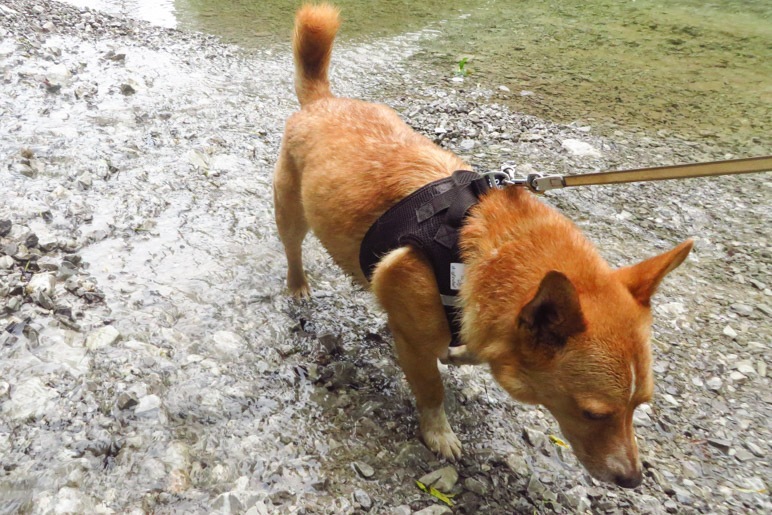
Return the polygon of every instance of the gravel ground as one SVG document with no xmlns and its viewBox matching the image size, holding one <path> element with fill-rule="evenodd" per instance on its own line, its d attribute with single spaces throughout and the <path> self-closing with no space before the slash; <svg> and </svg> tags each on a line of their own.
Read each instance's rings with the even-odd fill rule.
<svg viewBox="0 0 772 515">
<path fill-rule="evenodd" d="M 584 472 L 571 453 L 548 438 L 559 430 L 546 411 L 512 403 L 481 367 L 446 368 L 450 420 L 465 448 L 464 458 L 449 469 L 419 443 L 411 394 L 394 360 L 384 317 L 370 297 L 343 276 L 312 237 L 307 243 L 307 264 L 315 294 L 309 302 L 295 303 L 283 296 L 284 259 L 272 220 L 270 176 L 285 119 L 295 108 L 288 48 L 245 52 L 202 35 L 177 32 L 46 1 L 0 0 L 0 442 L 0 513 L 220 512 L 225 513 L 442 513 L 452 511 L 413 484 L 425 474 L 443 469 L 438 489 L 455 495 L 453 513 L 595 512 L 600 513 L 769 512 L 771 390 L 767 374 L 772 312 L 770 175 L 560 191 L 545 197 L 584 228 L 613 265 L 631 263 L 692 236 L 697 244 L 687 263 L 667 279 L 656 299 L 654 337 L 656 394 L 635 416 L 647 479 L 634 492 L 599 484 Z M 616 132 L 610 138 L 583 124 L 557 125 L 506 110 L 495 103 L 496 93 L 410 67 L 417 40 L 432 33 L 416 33 L 336 50 L 332 85 L 339 94 L 382 100 L 396 108 L 414 128 L 469 158 L 481 172 L 513 165 L 518 172 L 570 173 L 731 157 L 731 151 L 639 132 Z"/>
</svg>

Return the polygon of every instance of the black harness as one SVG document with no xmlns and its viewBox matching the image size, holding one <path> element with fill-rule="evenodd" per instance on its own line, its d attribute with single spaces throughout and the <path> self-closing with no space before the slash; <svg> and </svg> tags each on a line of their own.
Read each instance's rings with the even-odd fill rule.
<svg viewBox="0 0 772 515">
<path fill-rule="evenodd" d="M 451 346 L 460 346 L 460 309 L 457 305 L 457 294 L 463 277 L 464 269 L 458 246 L 458 231 L 469 209 L 478 202 L 480 197 L 498 184 L 494 176 L 482 176 L 472 171 L 460 170 L 454 172 L 451 176 L 425 185 L 400 201 L 378 218 L 365 235 L 360 248 L 360 267 L 369 281 L 377 264 L 388 253 L 403 246 L 410 245 L 422 251 L 428 258 L 434 271 L 443 305 L 451 330 L 452 337 Z"/>
</svg>

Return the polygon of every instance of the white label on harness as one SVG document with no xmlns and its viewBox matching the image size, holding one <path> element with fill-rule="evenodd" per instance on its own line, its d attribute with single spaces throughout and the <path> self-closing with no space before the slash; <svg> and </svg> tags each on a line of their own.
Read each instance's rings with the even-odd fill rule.
<svg viewBox="0 0 772 515">
<path fill-rule="evenodd" d="M 450 263 L 450 288 L 454 290 L 459 290 L 463 281 L 465 270 L 465 265 L 462 263 Z"/>
</svg>

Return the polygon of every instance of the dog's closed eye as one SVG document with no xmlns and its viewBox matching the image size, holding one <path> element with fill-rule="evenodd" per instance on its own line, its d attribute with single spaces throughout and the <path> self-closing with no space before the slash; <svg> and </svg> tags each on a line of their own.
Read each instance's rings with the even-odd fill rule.
<svg viewBox="0 0 772 515">
<path fill-rule="evenodd" d="M 583 417 L 586 419 L 595 421 L 604 420 L 611 418 L 613 414 L 611 413 L 601 413 L 585 410 L 583 410 L 582 413 Z"/>
</svg>

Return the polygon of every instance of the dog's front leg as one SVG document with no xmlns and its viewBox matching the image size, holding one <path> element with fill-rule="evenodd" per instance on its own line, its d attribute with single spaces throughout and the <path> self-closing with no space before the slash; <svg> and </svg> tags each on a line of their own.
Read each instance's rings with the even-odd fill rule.
<svg viewBox="0 0 772 515">
<path fill-rule="evenodd" d="M 372 289 L 389 316 L 389 324 L 394 336 L 399 362 L 416 398 L 422 436 L 428 447 L 449 459 L 460 458 L 461 444 L 449 426 L 444 407 L 444 390 L 438 366 L 438 357 L 446 355 L 450 334 L 431 267 L 422 255 L 409 247 L 403 247 L 388 254 L 378 265 L 372 279 Z"/>
<path fill-rule="evenodd" d="M 420 430 L 425 443 L 431 450 L 440 454 L 448 459 L 455 460 L 461 456 L 461 444 L 451 428 L 446 416 L 444 405 L 444 389 L 437 363 L 437 357 L 413 342 L 399 331 L 393 328 L 399 364 L 404 372 L 416 399 L 416 403 L 419 413 Z"/>
</svg>

